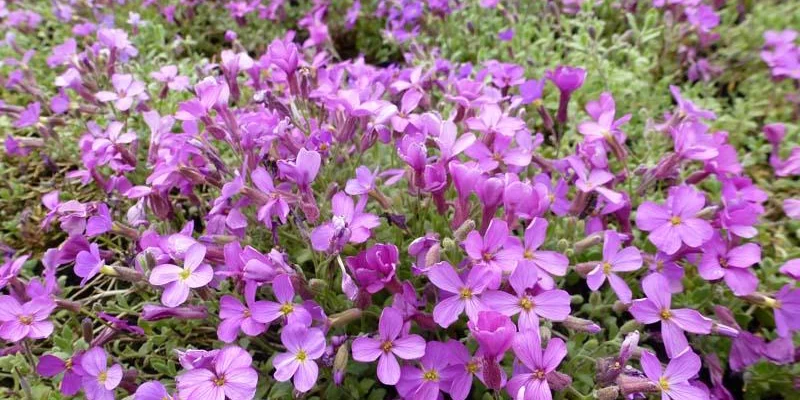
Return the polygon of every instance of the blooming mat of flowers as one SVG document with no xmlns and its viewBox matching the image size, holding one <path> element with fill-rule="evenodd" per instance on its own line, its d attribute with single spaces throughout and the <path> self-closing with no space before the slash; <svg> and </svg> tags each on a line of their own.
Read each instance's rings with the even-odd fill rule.
<svg viewBox="0 0 800 400">
<path fill-rule="evenodd" d="M 800 323 L 800 224 L 799 147 L 800 79 L 797 2 L 669 0 L 568 1 L 448 0 L 152 2 L 1 2 L 3 28 L 0 118 L 6 146 L 0 166 L 0 242 L 4 259 L 0 273 L 0 398 L 22 399 L 243 400 L 261 398 L 551 399 L 626 398 L 698 399 L 791 398 L 800 386 L 800 348 L 795 349 Z"/>
</svg>

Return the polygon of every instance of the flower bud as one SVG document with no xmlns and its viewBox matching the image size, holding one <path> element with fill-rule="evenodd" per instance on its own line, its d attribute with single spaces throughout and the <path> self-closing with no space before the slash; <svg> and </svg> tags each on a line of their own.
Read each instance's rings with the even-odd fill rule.
<svg viewBox="0 0 800 400">
<path fill-rule="evenodd" d="M 334 383 L 338 386 L 342 384 L 344 377 L 349 357 L 349 349 L 347 343 L 341 345 L 338 349 L 334 359 L 333 370 L 333 375 Z"/>
<path fill-rule="evenodd" d="M 622 313 L 626 311 L 627 311 L 630 306 L 630 304 L 626 304 L 621 301 L 617 300 L 612 306 L 612 310 L 617 313 Z"/>
<path fill-rule="evenodd" d="M 560 323 L 568 329 L 594 334 L 599 332 L 602 330 L 600 326 L 596 324 L 592 321 L 584 319 L 571 316 L 568 316 L 565 320 Z"/>
<path fill-rule="evenodd" d="M 601 400 L 614 400 L 618 398 L 619 394 L 619 388 L 616 386 L 610 386 L 597 390 L 595 394 L 596 399 Z"/>
<path fill-rule="evenodd" d="M 146 304 L 143 308 L 141 315 L 141 318 L 146 321 L 156 321 L 169 318 L 184 319 L 204 319 L 208 316 L 206 308 L 203 306 L 188 306 L 171 308 L 152 304 Z"/>
<path fill-rule="evenodd" d="M 442 241 L 442 248 L 443 248 L 445 252 L 449 252 L 453 251 L 457 249 L 457 246 L 454 240 L 450 238 L 444 238 Z"/>
<path fill-rule="evenodd" d="M 580 254 L 589 248 L 598 244 L 602 243 L 603 239 L 603 232 L 597 232 L 575 243 L 573 247 L 576 254 Z"/>
<path fill-rule="evenodd" d="M 712 334 L 730 337 L 735 338 L 739 336 L 739 331 L 736 329 L 727 325 L 722 324 L 714 321 L 712 325 Z"/>
<path fill-rule="evenodd" d="M 310 290 L 316 293 L 320 293 L 328 287 L 328 283 L 321 279 L 311 278 L 308 283 Z"/>
<path fill-rule="evenodd" d="M 453 237 L 456 242 L 460 242 L 464 241 L 469 233 L 475 229 L 476 224 L 474 220 L 465 220 L 458 229 L 454 232 Z"/>
<path fill-rule="evenodd" d="M 91 343 L 93 339 L 93 328 L 91 319 L 87 317 L 81 321 L 81 326 L 82 334 L 83 338 L 86 343 Z"/>
<path fill-rule="evenodd" d="M 121 279 L 130 282 L 135 283 L 143 281 L 143 274 L 131 268 L 128 268 L 114 265 L 112 268 L 114 270 L 115 276 L 117 276 Z"/>
<path fill-rule="evenodd" d="M 620 327 L 620 334 L 624 334 L 632 332 L 636 332 L 638 335 L 638 330 L 641 329 L 642 325 L 636 321 L 635 320 L 631 320 L 629 321 L 628 321 Z"/>
<path fill-rule="evenodd" d="M 660 391 L 660 387 L 648 379 L 643 377 L 638 377 L 622 374 L 617 379 L 617 384 L 623 396 L 628 396 L 635 393 L 657 393 Z"/>
<path fill-rule="evenodd" d="M 345 326 L 349 323 L 360 318 L 362 313 L 361 309 L 355 308 L 351 308 L 340 313 L 329 316 L 328 323 L 331 327 L 340 327 Z"/>
<path fill-rule="evenodd" d="M 572 384 L 572 379 L 569 375 L 556 371 L 552 371 L 546 375 L 546 379 L 551 389 L 555 391 L 559 391 L 564 389 Z"/>
</svg>

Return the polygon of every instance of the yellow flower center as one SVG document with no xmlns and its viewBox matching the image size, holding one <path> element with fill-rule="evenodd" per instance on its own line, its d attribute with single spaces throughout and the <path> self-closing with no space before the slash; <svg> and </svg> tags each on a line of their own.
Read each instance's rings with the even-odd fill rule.
<svg viewBox="0 0 800 400">
<path fill-rule="evenodd" d="M 393 346 L 391 341 L 386 341 L 382 343 L 381 346 L 382 351 L 386 353 L 390 352 Z"/>
<path fill-rule="evenodd" d="M 97 378 L 98 382 L 102 384 L 107 380 L 107 372 L 105 371 L 102 372 L 101 371 Z"/>
<path fill-rule="evenodd" d="M 664 266 L 664 262 L 662 261 L 657 261 L 656 264 L 656 270 L 659 272 L 663 272 Z"/>
<path fill-rule="evenodd" d="M 613 370 L 617 370 L 621 369 L 622 366 L 621 365 L 619 362 L 620 361 L 615 361 L 612 367 Z"/>
<path fill-rule="evenodd" d="M 70 370 L 71 370 L 73 366 L 73 362 L 71 358 L 65 361 L 65 370 L 69 371 Z"/>
<path fill-rule="evenodd" d="M 529 297 L 526 296 L 521 298 L 519 302 L 519 306 L 524 310 L 526 311 L 530 311 L 534 307 L 534 303 L 533 302 Z"/>
<path fill-rule="evenodd" d="M 423 375 L 423 379 L 429 381 L 438 381 L 439 379 L 439 375 L 438 371 L 434 370 L 427 370 Z"/>
<path fill-rule="evenodd" d="M 308 357 L 306 352 L 303 350 L 301 350 L 296 353 L 296 359 L 301 362 L 305 361 L 307 358 Z"/>
<path fill-rule="evenodd" d="M 541 369 L 535 370 L 533 374 L 536 379 L 543 380 L 545 379 L 545 371 Z"/>
<path fill-rule="evenodd" d="M 18 318 L 19 322 L 24 325 L 30 325 L 33 323 L 33 319 L 32 316 L 24 315 L 20 315 Z"/>
<path fill-rule="evenodd" d="M 223 376 L 213 379 L 213 383 L 217 386 L 220 387 L 225 385 L 225 377 L 223 374 Z"/>
<path fill-rule="evenodd" d="M 493 256 L 491 253 L 486 252 L 482 254 L 482 256 L 483 260 L 487 262 L 492 260 Z"/>
<path fill-rule="evenodd" d="M 470 288 L 465 288 L 462 288 L 460 292 L 460 297 L 463 299 L 470 299 L 473 295 L 473 294 Z"/>
<path fill-rule="evenodd" d="M 672 218 L 671 216 L 670 223 L 674 226 L 679 225 L 682 221 L 680 216 L 673 216 Z"/>
<path fill-rule="evenodd" d="M 280 311 L 285 315 L 287 315 L 293 312 L 294 306 L 292 303 L 288 302 L 286 302 L 281 306 Z"/>
<path fill-rule="evenodd" d="M 660 314 L 661 319 L 664 320 L 668 320 L 670 319 L 672 315 L 669 309 L 663 309 Z"/>
<path fill-rule="evenodd" d="M 191 273 L 191 271 L 186 269 L 182 270 L 179 275 L 180 279 L 185 281 L 186 280 L 190 277 Z"/>
<path fill-rule="evenodd" d="M 533 252 L 529 250 L 525 250 L 523 254 L 523 256 L 525 259 L 532 260 L 535 258 Z"/>
<path fill-rule="evenodd" d="M 245 309 L 243 312 L 243 316 L 246 318 L 250 317 L 252 315 L 250 310 L 249 309 Z"/>
<path fill-rule="evenodd" d="M 669 389 L 669 383 L 665 377 L 661 377 L 659 380 L 659 385 L 662 391 L 668 391 Z"/>
<path fill-rule="evenodd" d="M 469 373 L 474 374 L 478 372 L 480 370 L 480 366 L 479 362 L 475 361 L 470 361 L 470 362 L 466 364 L 466 371 Z"/>
<path fill-rule="evenodd" d="M 719 260 L 719 264 L 724 268 L 728 267 L 728 262 L 726 258 L 720 257 Z"/>
<path fill-rule="evenodd" d="M 603 273 L 607 275 L 611 272 L 611 264 L 608 262 L 604 262 L 602 265 Z"/>
</svg>

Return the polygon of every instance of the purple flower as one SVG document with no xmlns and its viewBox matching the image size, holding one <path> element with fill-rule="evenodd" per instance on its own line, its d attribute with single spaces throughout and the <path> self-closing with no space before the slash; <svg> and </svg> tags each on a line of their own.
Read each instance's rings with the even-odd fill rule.
<svg viewBox="0 0 800 400">
<path fill-rule="evenodd" d="M 54 324 L 47 320 L 57 305 L 48 297 L 37 297 L 21 305 L 14 297 L 4 295 L 0 297 L 0 337 L 10 342 L 18 342 L 24 338 L 37 339 L 42 339 L 48 337 L 53 332 Z"/>
<path fill-rule="evenodd" d="M 703 279 L 710 280 L 724 279 L 726 283 L 737 296 L 742 296 L 750 294 L 756 290 L 759 282 L 756 276 L 748 267 L 761 262 L 761 249 L 757 244 L 749 243 L 729 249 L 727 243 L 716 234 L 710 241 L 703 245 L 703 253 L 698 266 L 698 271 Z"/>
<path fill-rule="evenodd" d="M 252 358 L 248 352 L 238 346 L 229 346 L 218 351 L 208 363 L 183 372 L 176 378 L 177 388 L 181 399 L 190 400 L 201 400 L 212 399 L 221 400 L 226 398 L 230 400 L 251 400 L 255 394 L 258 377 L 256 370 L 251 366 Z"/>
<path fill-rule="evenodd" d="M 462 244 L 467 254 L 473 261 L 477 265 L 481 265 L 486 266 L 492 275 L 492 281 L 488 284 L 493 287 L 498 286 L 502 273 L 510 273 L 515 268 L 517 263 L 514 259 L 514 251 L 510 249 L 504 248 L 509 238 L 508 224 L 504 221 L 496 218 L 491 220 L 483 236 L 477 231 L 470 232 Z"/>
<path fill-rule="evenodd" d="M 398 286 L 395 276 L 396 269 L 399 262 L 399 252 L 396 246 L 389 244 L 376 244 L 371 247 L 361 252 L 356 256 L 346 257 L 346 263 L 359 286 L 365 289 L 368 293 L 373 294 L 378 292 L 388 285 Z"/>
<path fill-rule="evenodd" d="M 513 137 L 516 132 L 525 128 L 525 123 L 521 119 L 504 115 L 500 107 L 495 104 L 488 104 L 481 107 L 478 117 L 475 117 L 465 120 L 466 125 L 469 129 L 481 132 L 488 137 L 492 137 L 499 135 Z"/>
<path fill-rule="evenodd" d="M 652 274 L 644 278 L 642 286 L 647 298 L 634 300 L 629 311 L 639 323 L 650 324 L 661 321 L 661 332 L 667 354 L 673 358 L 689 346 L 684 331 L 700 334 L 710 334 L 712 325 L 712 321 L 694 310 L 686 308 L 678 309 L 671 309 L 671 296 L 668 283 L 664 277 L 659 274 Z"/>
<path fill-rule="evenodd" d="M 514 336 L 517 331 L 516 327 L 509 317 L 495 311 L 479 311 L 477 320 L 468 322 L 468 326 L 472 335 L 479 344 L 478 353 L 483 361 L 483 381 L 488 388 L 497 390 L 503 386 L 505 377 L 499 365 L 508 349 L 512 346 Z"/>
<path fill-rule="evenodd" d="M 26 107 L 19 115 L 19 116 L 15 121 L 13 125 L 16 128 L 23 128 L 32 126 L 37 124 L 39 121 L 41 109 L 41 106 L 39 102 L 33 102 Z"/>
<path fill-rule="evenodd" d="M 308 328 L 301 324 L 289 324 L 281 331 L 281 340 L 288 352 L 277 354 L 272 362 L 276 370 L 273 376 L 277 381 L 284 382 L 292 378 L 295 389 L 300 392 L 308 392 L 315 384 L 318 377 L 318 366 L 315 360 L 321 357 L 325 350 L 325 337 L 321 330 L 314 328 Z"/>
<path fill-rule="evenodd" d="M 662 367 L 657 357 L 648 351 L 642 351 L 641 360 L 642 369 L 649 380 L 658 386 L 661 390 L 663 400 L 695 400 L 708 399 L 708 395 L 688 381 L 697 375 L 701 367 L 701 359 L 688 347 L 672 358 L 667 366 L 666 370 L 662 370 Z"/>
<path fill-rule="evenodd" d="M 556 69 L 547 71 L 545 77 L 556 85 L 560 92 L 560 98 L 559 107 L 557 115 L 557 121 L 562 124 L 567 121 L 568 113 L 567 115 L 569 101 L 573 92 L 582 86 L 586 77 L 586 71 L 581 68 L 577 68 L 566 66 L 558 66 Z"/>
<path fill-rule="evenodd" d="M 81 358 L 81 366 L 84 372 L 82 379 L 82 385 L 88 400 L 114 400 L 114 389 L 118 386 L 121 381 L 123 374 L 122 368 L 119 364 L 115 364 L 110 367 L 107 366 L 107 353 L 100 347 L 93 347 L 85 352 Z"/>
<path fill-rule="evenodd" d="M 62 394 L 66 396 L 74 396 L 81 388 L 82 382 L 82 377 L 85 373 L 81 365 L 81 359 L 83 352 L 79 351 L 65 361 L 60 358 L 53 355 L 45 355 L 39 358 L 39 362 L 36 367 L 36 371 L 39 375 L 50 378 L 55 376 L 63 372 L 63 376 L 58 388 Z"/>
<path fill-rule="evenodd" d="M 513 398 L 520 400 L 531 400 L 550 399 L 552 396 L 547 378 L 548 374 L 553 373 L 568 352 L 564 342 L 558 338 L 554 338 L 549 341 L 546 348 L 542 350 L 540 334 L 537 330 L 530 330 L 517 333 L 513 345 L 513 349 L 517 358 L 528 371 L 518 373 L 509 380 L 506 389 Z"/>
<path fill-rule="evenodd" d="M 612 288 L 622 302 L 626 304 L 630 303 L 632 299 L 632 293 L 626 282 L 614 272 L 629 272 L 637 270 L 641 267 L 643 262 L 641 254 L 638 249 L 632 246 L 620 250 L 621 245 L 620 236 L 614 231 L 605 231 L 605 236 L 603 248 L 603 259 L 587 276 L 587 282 L 590 288 L 594 291 L 598 290 L 607 277 Z"/>
<path fill-rule="evenodd" d="M 509 277 L 509 282 L 516 295 L 501 291 L 487 291 L 480 297 L 488 308 L 498 311 L 508 316 L 519 315 L 518 324 L 520 331 L 531 330 L 539 330 L 539 317 L 555 321 L 562 321 L 570 314 L 570 296 L 565 290 L 546 290 L 533 295 L 528 292 L 536 286 L 538 280 L 536 268 L 525 265 L 519 265 Z"/>
<path fill-rule="evenodd" d="M 800 220 L 800 199 L 796 198 L 792 199 L 785 199 L 783 203 L 783 208 L 786 215 L 795 220 Z"/>
<path fill-rule="evenodd" d="M 159 381 L 148 381 L 139 386 L 134 394 L 133 400 L 172 400 L 173 398 L 168 392 L 166 388 Z"/>
<path fill-rule="evenodd" d="M 370 230 L 380 225 L 380 221 L 378 217 L 372 214 L 363 212 L 363 206 L 360 202 L 357 208 L 352 199 L 342 191 L 332 197 L 332 217 L 331 221 L 314 229 L 311 234 L 311 240 L 313 248 L 318 251 L 328 251 L 332 250 L 337 252 L 343 248 L 348 242 L 357 244 L 365 242 L 371 235 Z"/>
<path fill-rule="evenodd" d="M 425 349 L 425 355 L 419 360 L 419 368 L 411 366 L 404 366 L 401 370 L 401 378 L 396 387 L 399 394 L 405 398 L 419 400 L 434 400 L 438 399 L 440 395 L 440 391 L 447 389 L 447 382 L 444 381 L 444 370 L 455 361 L 452 356 L 454 347 L 459 344 L 452 340 L 446 343 L 438 342 L 428 342 Z"/>
<path fill-rule="evenodd" d="M 149 280 L 150 283 L 157 286 L 165 286 L 161 299 L 164 305 L 170 307 L 176 307 L 184 303 L 188 298 L 191 289 L 203 287 L 207 285 L 213 278 L 214 272 L 210 265 L 203 263 L 206 252 L 206 247 L 198 243 L 193 245 L 185 252 L 183 267 L 171 264 L 162 264 L 154 268 L 150 275 Z"/>
<path fill-rule="evenodd" d="M 800 258 L 796 258 L 786 262 L 779 270 L 782 273 L 796 280 L 800 280 Z"/>
<path fill-rule="evenodd" d="M 259 221 L 263 222 L 271 227 L 273 217 L 278 217 L 281 223 L 285 223 L 290 210 L 289 205 L 284 196 L 274 185 L 272 177 L 263 167 L 257 167 L 251 174 L 251 179 L 260 192 L 264 194 L 266 198 L 264 204 L 260 206 L 257 216 Z"/>
<path fill-rule="evenodd" d="M 92 278 L 98 274 L 105 265 L 104 261 L 99 254 L 99 249 L 97 244 L 91 243 L 88 251 L 81 251 L 76 255 L 74 270 L 76 275 L 82 278 L 80 285 L 83 286 Z"/>
<path fill-rule="evenodd" d="M 521 269 L 536 269 L 537 273 L 536 275 L 540 286 L 545 289 L 552 289 L 556 287 L 555 282 L 552 276 L 565 276 L 569 263 L 568 258 L 562 254 L 554 251 L 538 250 L 545 242 L 549 224 L 546 219 L 537 217 L 532 219 L 525 231 L 524 236 L 524 245 L 521 246 L 517 245 L 511 247 L 515 253 L 513 258 L 518 260 L 516 270 Z"/>
<path fill-rule="evenodd" d="M 479 311 L 486 308 L 478 296 L 489 283 L 487 278 L 489 274 L 485 267 L 475 266 L 468 273 L 466 282 L 462 280 L 450 264 L 446 262 L 441 262 L 431 267 L 427 275 L 429 280 L 442 291 L 452 295 L 440 301 L 435 307 L 433 313 L 434 321 L 445 329 L 459 318 L 460 314 L 465 311 L 470 320 L 475 320 Z"/>
<path fill-rule="evenodd" d="M 278 165 L 281 174 L 291 179 L 297 184 L 301 191 L 306 192 L 310 191 L 310 184 L 315 180 L 321 164 L 321 157 L 319 153 L 315 151 L 311 151 L 301 148 L 297 155 L 295 161 L 289 161 L 279 160 Z"/>
<path fill-rule="evenodd" d="M 249 336 L 257 336 L 266 331 L 267 324 L 256 321 L 256 315 L 263 315 L 269 312 L 265 309 L 268 303 L 264 301 L 254 301 L 255 290 L 246 290 L 246 305 L 244 305 L 235 297 L 228 295 L 222 296 L 219 305 L 220 307 L 219 316 L 221 320 L 217 328 L 217 333 L 220 340 L 226 343 L 232 343 L 236 338 L 240 330 L 245 334 Z"/>
<path fill-rule="evenodd" d="M 773 309 L 777 334 L 782 337 L 789 337 L 792 331 L 800 330 L 800 289 L 795 289 L 792 285 L 787 284 L 778 291 L 775 295 L 775 299 L 768 303 Z"/>
<path fill-rule="evenodd" d="M 146 98 L 145 87 L 142 82 L 134 79 L 133 75 L 127 74 L 114 74 L 111 79 L 115 92 L 105 91 L 99 91 L 95 96 L 99 101 L 104 102 L 114 101 L 114 106 L 121 111 L 126 111 L 130 109 L 133 103 L 136 98 Z"/>
<path fill-rule="evenodd" d="M 361 337 L 355 339 L 352 345 L 352 353 L 355 360 L 361 362 L 373 362 L 378 358 L 377 374 L 380 381 L 387 385 L 394 385 L 400 380 L 400 366 L 396 357 L 406 360 L 412 360 L 422 357 L 425 353 L 425 340 L 418 335 L 413 334 L 401 336 L 404 321 L 400 312 L 393 308 L 385 308 L 381 315 L 379 323 L 379 333 L 377 338 Z"/>
<path fill-rule="evenodd" d="M 279 302 L 265 301 L 260 301 L 257 309 L 251 309 L 253 312 L 253 319 L 258 322 L 264 324 L 268 324 L 281 317 L 285 318 L 288 324 L 311 325 L 311 316 L 307 310 L 301 305 L 294 303 L 295 292 L 289 275 L 283 274 L 273 279 L 272 286 L 275 297 Z"/>
<path fill-rule="evenodd" d="M 650 232 L 648 239 L 660 250 L 670 255 L 678 251 L 683 243 L 690 247 L 695 248 L 699 247 L 713 236 L 713 229 L 707 221 L 697 217 L 697 213 L 705 206 L 705 199 L 703 194 L 690 186 L 683 185 L 670 189 L 665 205 L 661 206 L 649 201 L 642 203 L 637 210 L 636 224 L 640 229 Z"/>
<path fill-rule="evenodd" d="M 190 85 L 189 78 L 178 74 L 178 68 L 173 65 L 168 65 L 160 68 L 160 70 L 150 74 L 151 77 L 157 81 L 164 83 L 170 90 L 179 91 L 183 91 L 188 89 Z"/>
</svg>

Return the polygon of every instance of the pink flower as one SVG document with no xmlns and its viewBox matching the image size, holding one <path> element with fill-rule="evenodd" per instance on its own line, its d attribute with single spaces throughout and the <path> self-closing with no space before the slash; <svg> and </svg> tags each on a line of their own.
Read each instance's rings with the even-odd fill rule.
<svg viewBox="0 0 800 400">
<path fill-rule="evenodd" d="M 642 286 L 647 298 L 635 300 L 629 310 L 637 321 L 646 324 L 661 322 L 661 333 L 668 356 L 675 357 L 688 347 L 688 343 L 683 331 L 701 334 L 711 334 L 712 321 L 694 310 L 686 308 L 678 309 L 671 309 L 671 296 L 668 283 L 664 277 L 659 274 L 652 274 L 643 279 Z"/>
<path fill-rule="evenodd" d="M 252 366 L 252 358 L 248 352 L 237 346 L 229 346 L 217 351 L 208 352 L 190 369 L 180 374 L 176 379 L 177 390 L 180 394 L 180 398 L 184 400 L 206 400 L 210 399 L 221 400 L 225 399 L 234 400 L 252 400 L 255 394 L 258 377 L 256 370 Z"/>
<path fill-rule="evenodd" d="M 705 206 L 705 199 L 703 194 L 690 186 L 683 185 L 670 189 L 665 205 L 661 206 L 649 201 L 642 203 L 637 210 L 636 224 L 640 229 L 651 232 L 648 238 L 658 249 L 670 255 L 675 253 L 680 249 L 682 244 L 695 248 L 699 247 L 713 236 L 713 229 L 707 221 L 697 217 L 697 213 Z"/>
<path fill-rule="evenodd" d="M 570 295 L 564 290 L 546 290 L 534 295 L 530 293 L 537 283 L 537 273 L 535 268 L 520 265 L 516 268 L 509 278 L 509 282 L 516 295 L 501 291 L 487 291 L 480 298 L 488 308 L 510 316 L 519 314 L 518 324 L 520 331 L 531 330 L 539 330 L 539 317 L 561 322 L 570 314 Z"/>
<path fill-rule="evenodd" d="M 642 351 L 641 360 L 641 365 L 643 370 L 648 378 L 661 389 L 663 400 L 696 400 L 709 399 L 708 395 L 699 388 L 693 385 L 688 381 L 698 374 L 701 367 L 701 359 L 688 347 L 679 354 L 672 358 L 667 366 L 666 370 L 662 370 L 662 367 L 657 357 L 648 351 Z"/>
<path fill-rule="evenodd" d="M 206 252 L 206 248 L 203 244 L 195 243 L 185 252 L 183 267 L 171 264 L 163 264 L 154 268 L 150 275 L 149 280 L 150 283 L 157 286 L 166 286 L 161 298 L 162 302 L 165 306 L 172 307 L 176 307 L 184 303 L 188 298 L 190 289 L 204 287 L 213 279 L 213 270 L 210 265 L 203 263 Z"/>
<path fill-rule="evenodd" d="M 53 331 L 54 327 L 52 322 L 48 321 L 50 315 L 57 305 L 48 297 L 37 297 L 24 304 L 20 304 L 16 299 L 8 295 L 0 296 L 0 337 L 10 342 L 18 342 L 24 338 L 37 339 L 42 339 L 48 337 Z"/>
<path fill-rule="evenodd" d="M 724 279 L 726 283 L 737 296 L 742 296 L 750 294 L 756 290 L 759 280 L 749 267 L 761 261 L 761 249 L 757 244 L 749 243 L 729 249 L 727 243 L 716 234 L 712 239 L 703 246 L 703 254 L 698 266 L 698 271 L 703 279 L 710 280 Z"/>
<path fill-rule="evenodd" d="M 373 362 L 378 358 L 377 374 L 380 381 L 387 385 L 394 385 L 400 380 L 400 366 L 396 357 L 406 360 L 412 360 L 422 357 L 425 352 L 425 340 L 417 334 L 401 336 L 404 321 L 400 312 L 393 308 L 385 308 L 380 316 L 378 338 L 362 337 L 355 339 L 352 345 L 352 353 L 355 360 L 361 362 Z"/>
<path fill-rule="evenodd" d="M 293 379 L 294 388 L 300 392 L 308 392 L 315 384 L 318 377 L 318 366 L 315 360 L 321 357 L 325 350 L 325 337 L 321 330 L 314 328 L 307 328 L 301 324 L 289 324 L 281 331 L 281 340 L 288 352 L 277 354 L 272 362 L 276 370 L 273 377 L 278 381 L 283 382 Z"/>
<path fill-rule="evenodd" d="M 792 331 L 800 330 L 800 289 L 793 288 L 792 284 L 787 284 L 776 293 L 774 301 L 768 303 L 773 309 L 777 334 L 781 337 L 790 337 Z"/>
<path fill-rule="evenodd" d="M 516 357 L 528 371 L 516 374 L 509 380 L 506 389 L 511 396 L 518 400 L 537 400 L 548 399 L 552 397 L 547 379 L 547 375 L 554 372 L 567 353 L 566 345 L 560 338 L 553 338 L 548 343 L 546 349 L 542 350 L 540 334 L 538 330 L 528 330 L 517 334 L 514 341 L 513 347 Z"/>
<path fill-rule="evenodd" d="M 476 320 L 479 311 L 486 308 L 478 296 L 486 287 L 488 283 L 488 272 L 485 267 L 475 266 L 469 271 L 466 281 L 462 280 L 450 264 L 446 262 L 441 262 L 431 267 L 428 273 L 428 279 L 437 287 L 443 291 L 452 295 L 440 301 L 435 307 L 433 313 L 434 321 L 442 327 L 446 328 L 456 321 L 465 310 L 469 320 Z"/>
<path fill-rule="evenodd" d="M 136 98 L 146 98 L 145 87 L 142 82 L 134 79 L 133 75 L 127 74 L 114 74 L 111 79 L 115 92 L 105 91 L 100 91 L 95 96 L 99 101 L 104 102 L 114 101 L 114 106 L 121 111 L 126 111 L 130 109 L 133 103 Z"/>
<path fill-rule="evenodd" d="M 260 301 L 253 314 L 253 319 L 257 322 L 264 324 L 268 324 L 281 317 L 285 318 L 288 324 L 311 325 L 311 316 L 307 310 L 301 305 L 294 303 L 295 292 L 289 275 L 283 274 L 274 279 L 272 285 L 274 294 L 278 302 L 266 301 Z"/>
<path fill-rule="evenodd" d="M 620 250 L 620 236 L 615 232 L 610 230 L 605 232 L 605 236 L 603 250 L 603 259 L 587 276 L 587 282 L 590 288 L 594 291 L 598 290 L 607 277 L 612 288 L 622 302 L 626 304 L 630 303 L 632 299 L 632 294 L 630 289 L 623 279 L 614 273 L 617 272 L 629 272 L 637 270 L 641 267 L 643 262 L 640 251 L 632 246 Z"/>
<path fill-rule="evenodd" d="M 88 400 L 114 400 L 114 389 L 120 384 L 123 374 L 122 368 L 118 363 L 107 368 L 107 354 L 101 347 L 94 347 L 84 353 L 81 359 L 81 366 L 84 372 L 82 380 L 82 385 Z"/>
<path fill-rule="evenodd" d="M 372 214 L 363 212 L 363 206 L 360 202 L 357 208 L 352 199 L 342 191 L 332 197 L 332 217 L 331 221 L 315 228 L 310 235 L 313 248 L 318 251 L 339 251 L 348 243 L 364 243 L 371 235 L 371 229 L 381 225 L 378 217 Z"/>
<path fill-rule="evenodd" d="M 549 223 L 545 218 L 534 217 L 524 232 L 524 245 L 517 244 L 509 246 L 515 253 L 514 257 L 518 260 L 516 269 L 520 269 L 531 268 L 536 269 L 540 287 L 547 289 L 552 289 L 556 287 L 555 282 L 552 276 L 565 276 L 569 263 L 568 258 L 562 254 L 554 251 L 538 250 L 545 243 Z"/>
</svg>

